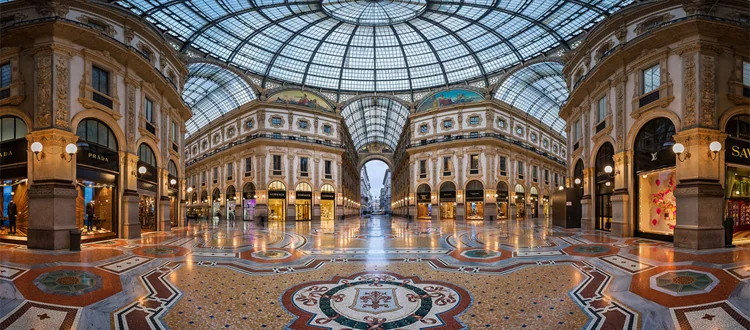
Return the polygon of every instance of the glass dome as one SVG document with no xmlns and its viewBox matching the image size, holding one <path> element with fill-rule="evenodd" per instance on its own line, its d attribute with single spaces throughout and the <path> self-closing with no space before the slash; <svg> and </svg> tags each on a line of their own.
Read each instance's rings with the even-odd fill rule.
<svg viewBox="0 0 750 330">
<path fill-rule="evenodd" d="M 124 0 L 116 2 L 182 41 L 181 52 L 193 48 L 242 69 L 277 81 L 339 91 L 382 92 L 418 90 L 475 80 L 528 61 L 559 47 L 566 48 L 570 39 L 631 1 L 627 0 L 511 0 L 507 1 L 485 0 L 465 1 L 459 0 L 246 0 Z"/>
</svg>

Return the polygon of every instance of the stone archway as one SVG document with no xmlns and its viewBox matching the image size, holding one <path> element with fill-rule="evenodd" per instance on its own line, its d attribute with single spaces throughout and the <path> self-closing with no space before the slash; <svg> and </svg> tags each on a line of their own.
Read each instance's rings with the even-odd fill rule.
<svg viewBox="0 0 750 330">
<path fill-rule="evenodd" d="M 382 161 L 387 164 L 392 174 L 395 169 L 393 163 L 393 153 L 359 153 L 359 157 L 358 170 L 357 174 L 361 171 L 366 163 L 373 160 L 378 160 Z"/>
</svg>

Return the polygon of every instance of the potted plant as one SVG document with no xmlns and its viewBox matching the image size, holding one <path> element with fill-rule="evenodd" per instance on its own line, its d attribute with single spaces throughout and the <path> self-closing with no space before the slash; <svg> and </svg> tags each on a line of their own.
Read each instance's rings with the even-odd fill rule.
<svg viewBox="0 0 750 330">
<path fill-rule="evenodd" d="M 734 220 L 731 216 L 727 216 L 723 222 L 723 226 L 725 230 L 725 247 L 734 247 L 734 245 L 732 245 L 733 235 Z"/>
</svg>

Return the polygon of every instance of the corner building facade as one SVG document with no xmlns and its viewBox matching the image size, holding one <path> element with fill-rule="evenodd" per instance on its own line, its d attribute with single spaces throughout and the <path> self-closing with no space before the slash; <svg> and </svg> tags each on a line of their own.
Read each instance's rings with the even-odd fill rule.
<svg viewBox="0 0 750 330">
<path fill-rule="evenodd" d="M 736 208 L 737 214 L 747 207 L 743 185 L 748 175 L 748 158 L 742 155 L 750 140 L 747 134 L 750 98 L 750 28 L 748 24 L 747 3 L 730 1 L 717 3 L 664 1 L 629 6 L 595 27 L 567 58 L 565 72 L 571 95 L 559 114 L 566 120 L 571 181 L 579 178 L 584 191 L 582 228 L 609 230 L 616 236 L 637 236 L 673 241 L 676 247 L 703 249 L 724 247 L 722 220 Z M 738 219 L 734 230 L 746 230 Z"/>
<path fill-rule="evenodd" d="M 12 199 L 18 211 L 15 233 L 4 227 L 0 234 L 0 240 L 27 243 L 29 248 L 65 249 L 70 246 L 70 230 L 81 230 L 83 241 L 113 238 L 139 238 L 142 230 L 168 230 L 184 213 L 184 200 L 180 189 L 184 175 L 183 139 L 186 121 L 191 115 L 180 94 L 186 67 L 160 33 L 134 16 L 115 8 L 81 2 L 19 2 L 3 4 L 2 46 L 0 56 L 4 84 L 0 90 L 0 119 L 2 127 L 0 171 L 3 220 L 7 220 L 8 205 Z"/>
</svg>

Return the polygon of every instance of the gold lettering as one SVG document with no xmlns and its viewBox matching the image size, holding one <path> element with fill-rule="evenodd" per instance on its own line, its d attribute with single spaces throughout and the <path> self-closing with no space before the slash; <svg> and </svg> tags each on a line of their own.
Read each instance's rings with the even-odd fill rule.
<svg viewBox="0 0 750 330">
<path fill-rule="evenodd" d="M 109 162 L 108 158 L 100 155 L 89 152 L 88 155 L 89 158 L 91 158 L 105 162 Z"/>
<path fill-rule="evenodd" d="M 11 151 L 2 151 L 4 152 L 0 152 L 0 158 L 10 156 L 14 155 L 13 154 L 13 152 Z"/>
<path fill-rule="evenodd" d="M 741 148 L 738 146 L 732 146 L 731 148 L 732 152 L 732 156 L 735 157 L 750 159 L 750 148 Z"/>
</svg>

